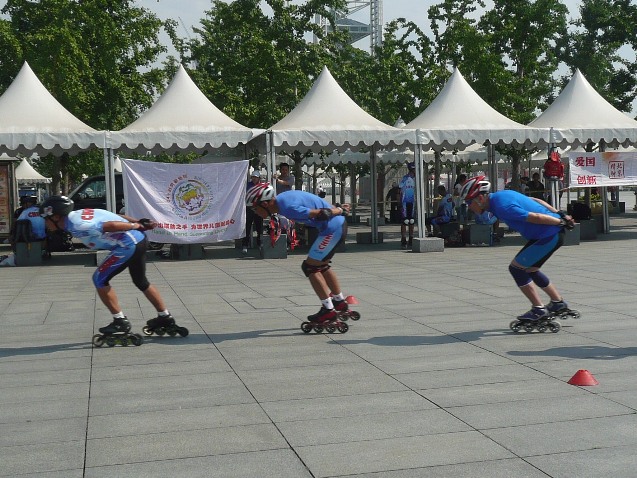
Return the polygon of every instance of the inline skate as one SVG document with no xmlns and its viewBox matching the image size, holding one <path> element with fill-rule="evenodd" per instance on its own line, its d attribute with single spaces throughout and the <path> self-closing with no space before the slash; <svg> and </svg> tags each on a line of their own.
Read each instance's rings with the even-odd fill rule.
<svg viewBox="0 0 637 478">
<path fill-rule="evenodd" d="M 556 333 L 560 331 L 562 325 L 557 321 L 553 319 L 555 318 L 545 307 L 533 307 L 531 310 L 520 316 L 509 324 L 512 331 L 517 333 L 523 331 L 530 333 L 536 330 L 541 333 L 545 333 L 549 329 L 552 333 Z"/>
<path fill-rule="evenodd" d="M 335 309 L 327 309 L 322 306 L 318 313 L 308 316 L 308 321 L 301 323 L 301 329 L 305 334 L 309 333 L 313 330 L 317 333 L 322 333 L 324 330 L 328 333 L 333 333 L 337 330 L 341 333 L 345 333 L 349 330 L 349 326 L 344 322 L 339 319 L 339 316 Z"/>
<path fill-rule="evenodd" d="M 360 319 L 360 313 L 349 309 L 349 304 L 356 304 L 358 303 L 357 299 L 353 296 L 347 296 L 344 300 L 340 301 L 336 299 L 332 299 L 338 318 L 343 321 L 346 321 L 350 319 L 356 321 Z"/>
<path fill-rule="evenodd" d="M 579 319 L 581 315 L 579 311 L 569 308 L 567 303 L 563 300 L 556 302 L 552 301 L 546 306 L 547 310 L 552 318 L 557 319 L 565 320 L 571 318 L 575 319 Z"/>
<path fill-rule="evenodd" d="M 188 329 L 177 325 L 172 315 L 160 316 L 147 321 L 147 325 L 143 327 L 142 332 L 148 336 L 155 334 L 159 336 L 163 336 L 167 334 L 172 337 L 178 334 L 182 337 L 186 337 L 189 333 Z"/>
<path fill-rule="evenodd" d="M 130 331 L 131 327 L 129 322 L 126 317 L 114 319 L 112 323 L 99 329 L 100 334 L 95 334 L 92 339 L 92 343 L 97 347 L 102 347 L 105 343 L 108 347 L 112 347 L 118 344 L 124 346 L 133 345 L 138 346 L 143 343 L 143 337 L 139 334 L 131 334 Z"/>
</svg>

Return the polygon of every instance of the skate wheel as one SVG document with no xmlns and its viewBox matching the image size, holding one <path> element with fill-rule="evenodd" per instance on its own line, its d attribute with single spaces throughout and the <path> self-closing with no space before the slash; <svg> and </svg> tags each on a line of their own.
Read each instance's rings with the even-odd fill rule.
<svg viewBox="0 0 637 478">
<path fill-rule="evenodd" d="M 155 334 L 159 336 L 164 336 L 166 334 L 166 330 L 163 328 L 159 328 L 154 331 Z"/>
<path fill-rule="evenodd" d="M 105 339 L 105 342 L 108 347 L 114 347 L 116 344 L 116 339 L 113 337 L 109 337 Z"/>
<path fill-rule="evenodd" d="M 177 334 L 177 330 L 173 329 L 171 329 L 167 331 L 168 335 L 172 337 L 173 337 Z"/>
<path fill-rule="evenodd" d="M 535 329 L 535 325 L 533 324 L 525 324 L 523 327 L 526 332 L 529 333 L 530 333 Z"/>
<path fill-rule="evenodd" d="M 179 327 L 177 331 L 181 337 L 185 337 L 189 335 L 189 331 L 187 328 L 183 327 Z"/>
<path fill-rule="evenodd" d="M 332 324 L 325 326 L 326 333 L 334 333 L 336 330 L 336 326 Z"/>
<path fill-rule="evenodd" d="M 125 347 L 132 343 L 132 340 L 130 336 L 128 337 L 123 337 L 120 341 L 121 345 Z"/>
<path fill-rule="evenodd" d="M 314 325 L 314 331 L 318 334 L 322 333 L 324 329 L 322 325 Z"/>
<path fill-rule="evenodd" d="M 355 321 L 359 320 L 361 316 L 359 315 L 361 314 L 356 311 L 351 311 L 350 315 L 351 319 Z"/>
<path fill-rule="evenodd" d="M 136 346 L 140 346 L 143 342 L 143 337 L 139 334 L 134 334 L 130 336 L 131 343 Z"/>
<path fill-rule="evenodd" d="M 349 329 L 349 328 L 348 324 L 344 323 L 340 323 L 337 327 L 338 331 L 341 333 L 346 333 Z"/>
<path fill-rule="evenodd" d="M 552 333 L 556 333 L 560 331 L 561 329 L 561 325 L 560 323 L 556 321 L 553 321 L 548 324 L 548 326 L 549 328 Z"/>
<path fill-rule="evenodd" d="M 104 345 L 104 341 L 103 336 L 97 334 L 93 336 L 92 341 L 93 345 L 94 345 L 97 347 L 101 347 Z"/>
<path fill-rule="evenodd" d="M 307 322 L 303 322 L 301 325 L 301 330 L 306 334 L 311 332 L 313 328 L 311 323 Z"/>
<path fill-rule="evenodd" d="M 512 331 L 517 333 L 520 332 L 521 328 L 521 323 L 517 320 L 512 320 L 514 321 L 510 322 L 510 328 Z"/>
<path fill-rule="evenodd" d="M 544 324 L 542 324 L 537 327 L 538 332 L 543 333 L 545 333 L 548 329 L 548 327 Z"/>
<path fill-rule="evenodd" d="M 569 316 L 574 319 L 579 319 L 581 316 L 580 312 L 575 310 L 570 310 L 567 314 L 567 316 Z"/>
<path fill-rule="evenodd" d="M 147 325 L 143 327 L 142 331 L 145 335 L 149 336 L 153 333 Z"/>
</svg>

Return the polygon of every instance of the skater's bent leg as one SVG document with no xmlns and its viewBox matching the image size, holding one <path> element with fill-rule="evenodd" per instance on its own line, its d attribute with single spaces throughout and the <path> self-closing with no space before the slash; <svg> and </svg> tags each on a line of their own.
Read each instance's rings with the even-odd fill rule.
<svg viewBox="0 0 637 478">
<path fill-rule="evenodd" d="M 556 301 L 561 301 L 561 296 L 554 285 L 550 282 L 549 278 L 538 269 L 536 268 L 529 269 L 529 273 L 534 283 L 539 287 L 549 296 L 551 300 Z"/>
<path fill-rule="evenodd" d="M 142 292 L 145 296 L 151 303 L 155 308 L 157 312 L 162 312 L 166 310 L 165 304 L 159 292 L 155 286 L 150 285 Z"/>
<path fill-rule="evenodd" d="M 302 263 L 302 269 L 306 277 L 308 278 L 313 289 L 316 294 L 322 301 L 330 297 L 330 290 L 324 277 L 323 273 L 329 270 L 329 264 L 309 258 Z"/>
<path fill-rule="evenodd" d="M 322 275 L 325 280 L 326 284 L 330 291 L 333 295 L 337 295 L 341 293 L 341 289 L 339 281 L 337 275 L 330 268 L 322 273 Z"/>
<path fill-rule="evenodd" d="M 527 298 L 531 303 L 533 307 L 544 307 L 543 303 L 537 289 L 535 285 L 532 282 L 524 286 L 519 287 L 521 291 Z"/>
<path fill-rule="evenodd" d="M 116 314 L 122 310 L 118 301 L 118 298 L 114 290 L 109 284 L 105 286 L 97 288 L 97 292 L 99 297 L 103 303 L 108 309 L 112 314 Z"/>
<path fill-rule="evenodd" d="M 537 289 L 528 270 L 513 260 L 508 268 L 514 280 L 522 292 L 534 307 L 544 307 Z"/>
</svg>

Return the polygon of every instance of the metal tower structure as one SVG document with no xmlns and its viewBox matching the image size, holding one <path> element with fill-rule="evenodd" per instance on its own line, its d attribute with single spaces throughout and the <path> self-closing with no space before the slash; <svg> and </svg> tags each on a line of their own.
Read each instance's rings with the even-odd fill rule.
<svg viewBox="0 0 637 478">
<path fill-rule="evenodd" d="M 359 0 L 347 0 L 347 10 L 333 12 L 335 16 L 338 29 L 348 31 L 350 35 L 350 45 L 369 36 L 370 38 L 370 52 L 373 53 L 374 47 L 382 45 L 383 37 L 382 38 L 383 26 L 382 0 L 371 0 L 367 1 Z M 369 24 L 354 20 L 350 17 L 363 10 L 369 8 L 370 13 L 369 18 Z M 331 27 L 328 21 L 323 17 L 317 16 L 316 22 L 327 32 L 331 31 Z"/>
</svg>

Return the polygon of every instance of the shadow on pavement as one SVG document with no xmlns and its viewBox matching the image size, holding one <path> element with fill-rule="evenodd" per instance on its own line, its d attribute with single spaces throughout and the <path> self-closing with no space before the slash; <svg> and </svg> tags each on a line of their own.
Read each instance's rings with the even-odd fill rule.
<svg viewBox="0 0 637 478">
<path fill-rule="evenodd" d="M 528 357 L 539 356 L 551 356 L 567 358 L 582 359 L 611 360 L 616 360 L 631 356 L 637 355 L 637 347 L 630 347 L 626 348 L 616 347 L 594 346 L 574 346 L 570 347 L 556 347 L 543 350 L 533 351 L 509 351 L 507 355 Z"/>
</svg>

